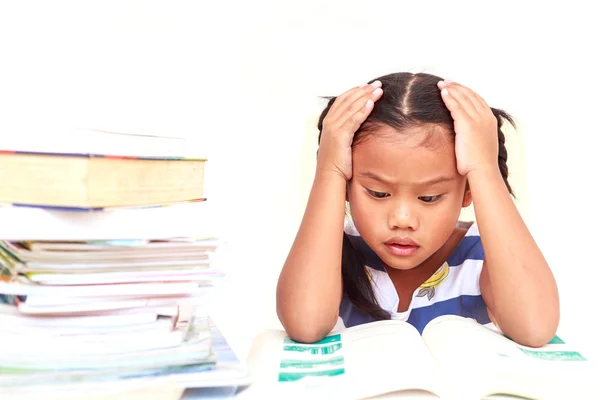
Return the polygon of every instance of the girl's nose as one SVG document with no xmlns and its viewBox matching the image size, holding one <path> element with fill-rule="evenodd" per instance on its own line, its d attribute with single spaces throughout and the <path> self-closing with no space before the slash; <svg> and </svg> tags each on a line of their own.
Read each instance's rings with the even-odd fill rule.
<svg viewBox="0 0 600 400">
<path fill-rule="evenodd" d="M 388 220 L 388 226 L 390 230 L 414 230 L 418 229 L 418 219 L 415 212 L 411 209 L 410 205 L 405 202 L 399 204 L 394 207 L 389 215 Z"/>
</svg>

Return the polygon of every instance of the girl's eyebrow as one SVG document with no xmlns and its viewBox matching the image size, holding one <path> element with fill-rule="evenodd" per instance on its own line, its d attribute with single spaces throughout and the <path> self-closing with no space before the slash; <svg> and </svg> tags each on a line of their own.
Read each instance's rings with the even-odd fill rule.
<svg viewBox="0 0 600 400">
<path fill-rule="evenodd" d="M 419 182 L 414 185 L 418 186 L 432 186 L 444 182 L 451 181 L 455 180 L 455 177 L 447 176 L 442 176 L 434 178 L 425 181 Z M 387 185 L 392 185 L 391 181 L 372 172 L 360 172 L 356 174 L 363 178 L 372 179 Z"/>
<path fill-rule="evenodd" d="M 387 185 L 391 185 L 391 181 L 388 180 L 374 173 L 370 172 L 360 172 L 356 174 L 360 176 L 360 177 L 365 178 L 372 179 Z"/>
<path fill-rule="evenodd" d="M 432 186 L 439 183 L 456 180 L 455 179 L 455 177 L 444 176 L 440 176 L 440 177 L 435 178 L 424 181 L 417 184 L 417 185 L 422 186 Z"/>
</svg>

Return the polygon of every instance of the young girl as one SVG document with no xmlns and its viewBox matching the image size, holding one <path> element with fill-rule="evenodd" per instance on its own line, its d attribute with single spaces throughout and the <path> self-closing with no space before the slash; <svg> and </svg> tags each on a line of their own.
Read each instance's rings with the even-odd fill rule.
<svg viewBox="0 0 600 400">
<path fill-rule="evenodd" d="M 319 120 L 319 146 L 315 178 L 300 228 L 280 275 L 277 290 L 277 313 L 289 336 L 300 342 L 317 342 L 332 330 L 340 317 L 347 326 L 388 318 L 406 320 L 420 330 L 436 316 L 451 314 L 472 318 L 483 324 L 492 322 L 505 334 L 521 344 L 536 347 L 546 344 L 555 334 L 559 319 L 559 302 L 556 284 L 550 269 L 512 201 L 502 127 L 503 121 L 514 122 L 506 112 L 490 108 L 480 96 L 464 86 L 427 74 L 396 73 L 384 76 L 330 100 Z M 477 224 L 458 221 L 462 207 L 468 207 L 473 201 Z M 352 218 L 345 221 L 346 201 Z"/>
</svg>

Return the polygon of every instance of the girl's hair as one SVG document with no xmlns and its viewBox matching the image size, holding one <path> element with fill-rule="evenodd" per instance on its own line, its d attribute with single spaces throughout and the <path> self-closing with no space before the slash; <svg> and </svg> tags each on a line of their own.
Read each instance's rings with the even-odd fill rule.
<svg viewBox="0 0 600 400">
<path fill-rule="evenodd" d="M 382 82 L 383 95 L 375 104 L 373 110 L 354 135 L 353 145 L 382 126 L 386 125 L 395 128 L 399 131 L 420 126 L 442 126 L 454 136 L 453 119 L 443 101 L 437 83 L 443 79 L 427 73 L 394 73 L 374 79 L 369 84 L 377 80 Z M 343 289 L 349 300 L 360 310 L 367 313 L 376 319 L 390 319 L 389 313 L 382 309 L 377 302 L 362 255 L 352 245 L 347 234 L 344 233 L 342 253 L 342 267 Z M 510 114 L 498 109 L 490 108 L 497 120 L 498 139 L 499 143 L 498 164 L 502 176 L 509 193 L 513 196 L 513 191 L 508 181 L 507 151 L 505 145 L 505 136 L 502 130 L 503 122 L 507 121 L 515 128 L 515 124 Z M 330 97 L 327 105 L 321 114 L 318 121 L 319 137 L 320 142 L 323 125 L 323 121 L 336 98 Z"/>
</svg>

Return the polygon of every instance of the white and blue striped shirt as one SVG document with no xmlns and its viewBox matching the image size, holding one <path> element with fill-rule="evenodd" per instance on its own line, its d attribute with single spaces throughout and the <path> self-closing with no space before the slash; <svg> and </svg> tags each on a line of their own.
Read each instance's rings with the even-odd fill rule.
<svg viewBox="0 0 600 400">
<path fill-rule="evenodd" d="M 375 296 L 380 306 L 389 313 L 392 319 L 407 321 L 418 329 L 421 333 L 428 322 L 441 315 L 456 315 L 475 319 L 483 325 L 491 322 L 480 290 L 479 281 L 484 259 L 483 249 L 478 229 L 475 223 L 471 225 L 463 238 L 447 260 L 432 277 L 414 292 L 408 310 L 404 312 L 398 312 L 399 298 L 394 285 L 387 273 L 381 260 L 367 245 L 357 232 L 352 222 L 348 220 L 345 225 L 345 230 L 354 248 L 362 254 L 367 272 L 371 277 Z M 345 327 L 348 327 L 374 321 L 373 317 L 357 309 L 345 294 L 340 306 L 339 315 Z"/>
</svg>

